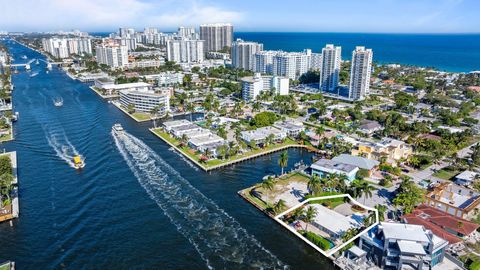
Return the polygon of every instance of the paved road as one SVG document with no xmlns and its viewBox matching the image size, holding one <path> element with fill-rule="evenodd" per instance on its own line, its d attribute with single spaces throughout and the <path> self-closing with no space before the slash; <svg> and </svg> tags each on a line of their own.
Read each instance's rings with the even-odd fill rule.
<svg viewBox="0 0 480 270">
<path fill-rule="evenodd" d="M 471 155 L 472 149 L 470 149 L 478 143 L 477 141 L 476 143 L 474 143 L 469 146 L 462 149 L 457 152 L 458 157 L 463 158 L 469 157 Z"/>
</svg>

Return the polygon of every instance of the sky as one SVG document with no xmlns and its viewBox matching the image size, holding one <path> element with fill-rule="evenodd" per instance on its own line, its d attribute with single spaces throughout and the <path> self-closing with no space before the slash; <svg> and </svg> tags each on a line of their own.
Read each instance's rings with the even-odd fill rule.
<svg viewBox="0 0 480 270">
<path fill-rule="evenodd" d="M 200 0 L 0 0 L 1 13 L 0 18 L 0 30 L 13 31 L 44 31 L 73 30 L 111 32 L 121 27 L 131 27 L 141 31 L 144 27 L 156 27 L 165 32 L 174 31 L 179 26 L 197 26 L 202 23 L 229 22 L 233 24 L 235 31 L 309 32 L 349 32 L 372 33 L 480 33 L 480 1 L 476 0 L 297 0 L 293 1 L 273 0 L 226 0 L 222 1 Z"/>
</svg>

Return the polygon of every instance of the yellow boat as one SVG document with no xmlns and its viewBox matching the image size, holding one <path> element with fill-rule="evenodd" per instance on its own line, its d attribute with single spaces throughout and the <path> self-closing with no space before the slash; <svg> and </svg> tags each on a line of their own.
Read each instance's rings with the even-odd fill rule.
<svg viewBox="0 0 480 270">
<path fill-rule="evenodd" d="M 77 169 L 82 169 L 85 165 L 83 161 L 80 156 L 79 157 L 78 155 L 73 157 L 74 167 Z"/>
</svg>

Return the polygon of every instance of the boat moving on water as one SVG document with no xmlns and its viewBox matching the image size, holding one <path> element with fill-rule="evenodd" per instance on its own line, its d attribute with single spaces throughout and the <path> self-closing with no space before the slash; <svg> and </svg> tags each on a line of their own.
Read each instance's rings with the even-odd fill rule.
<svg viewBox="0 0 480 270">
<path fill-rule="evenodd" d="M 54 100 L 54 104 L 56 107 L 60 107 L 63 106 L 63 99 L 61 98 L 56 99 Z"/>
<path fill-rule="evenodd" d="M 124 133 L 124 130 L 122 126 L 120 125 L 122 124 L 117 123 L 115 124 L 114 124 L 112 128 L 112 132 L 116 135 L 120 135 Z"/>
<path fill-rule="evenodd" d="M 82 160 L 81 156 L 77 155 L 78 156 L 74 156 L 73 159 L 75 169 L 78 169 L 76 170 L 82 169 L 85 165 L 84 161 Z"/>
</svg>

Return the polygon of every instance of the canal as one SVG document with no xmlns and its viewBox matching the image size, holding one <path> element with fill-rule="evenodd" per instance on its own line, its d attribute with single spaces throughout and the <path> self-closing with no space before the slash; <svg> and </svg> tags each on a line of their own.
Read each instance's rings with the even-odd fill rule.
<svg viewBox="0 0 480 270">
<path fill-rule="evenodd" d="M 203 172 L 184 159 L 148 131 L 151 123 L 136 123 L 110 104 L 102 100 L 85 84 L 72 80 L 56 67 L 47 73 L 45 63 L 41 61 L 39 65 L 33 63 L 31 72 L 22 71 L 12 76 L 15 89 L 13 93 L 14 111 L 19 112 L 19 120 L 14 126 L 15 140 L 1 146 L 8 151 L 17 151 L 20 183 L 20 218 L 15 221 L 12 227 L 7 223 L 0 224 L 0 261 L 15 260 L 19 269 L 247 269 L 253 268 L 332 269 L 331 263 L 238 196 L 237 191 L 258 182 L 264 175 L 281 172 L 277 164 L 278 153 L 207 173 Z M 16 43 L 6 41 L 7 45 L 17 64 L 36 58 L 44 58 L 40 54 Z M 311 154 L 298 149 L 289 151 L 289 169 L 300 160 L 310 163 Z M 86 165 L 82 172 L 71 168 L 71 157 L 77 154 L 84 156 Z M 129 134 L 121 138 L 110 134 L 113 123 L 121 123 Z M 53 101 L 63 98 L 63 107 L 55 107 Z M 20 59 L 25 54 L 29 60 Z"/>
</svg>

